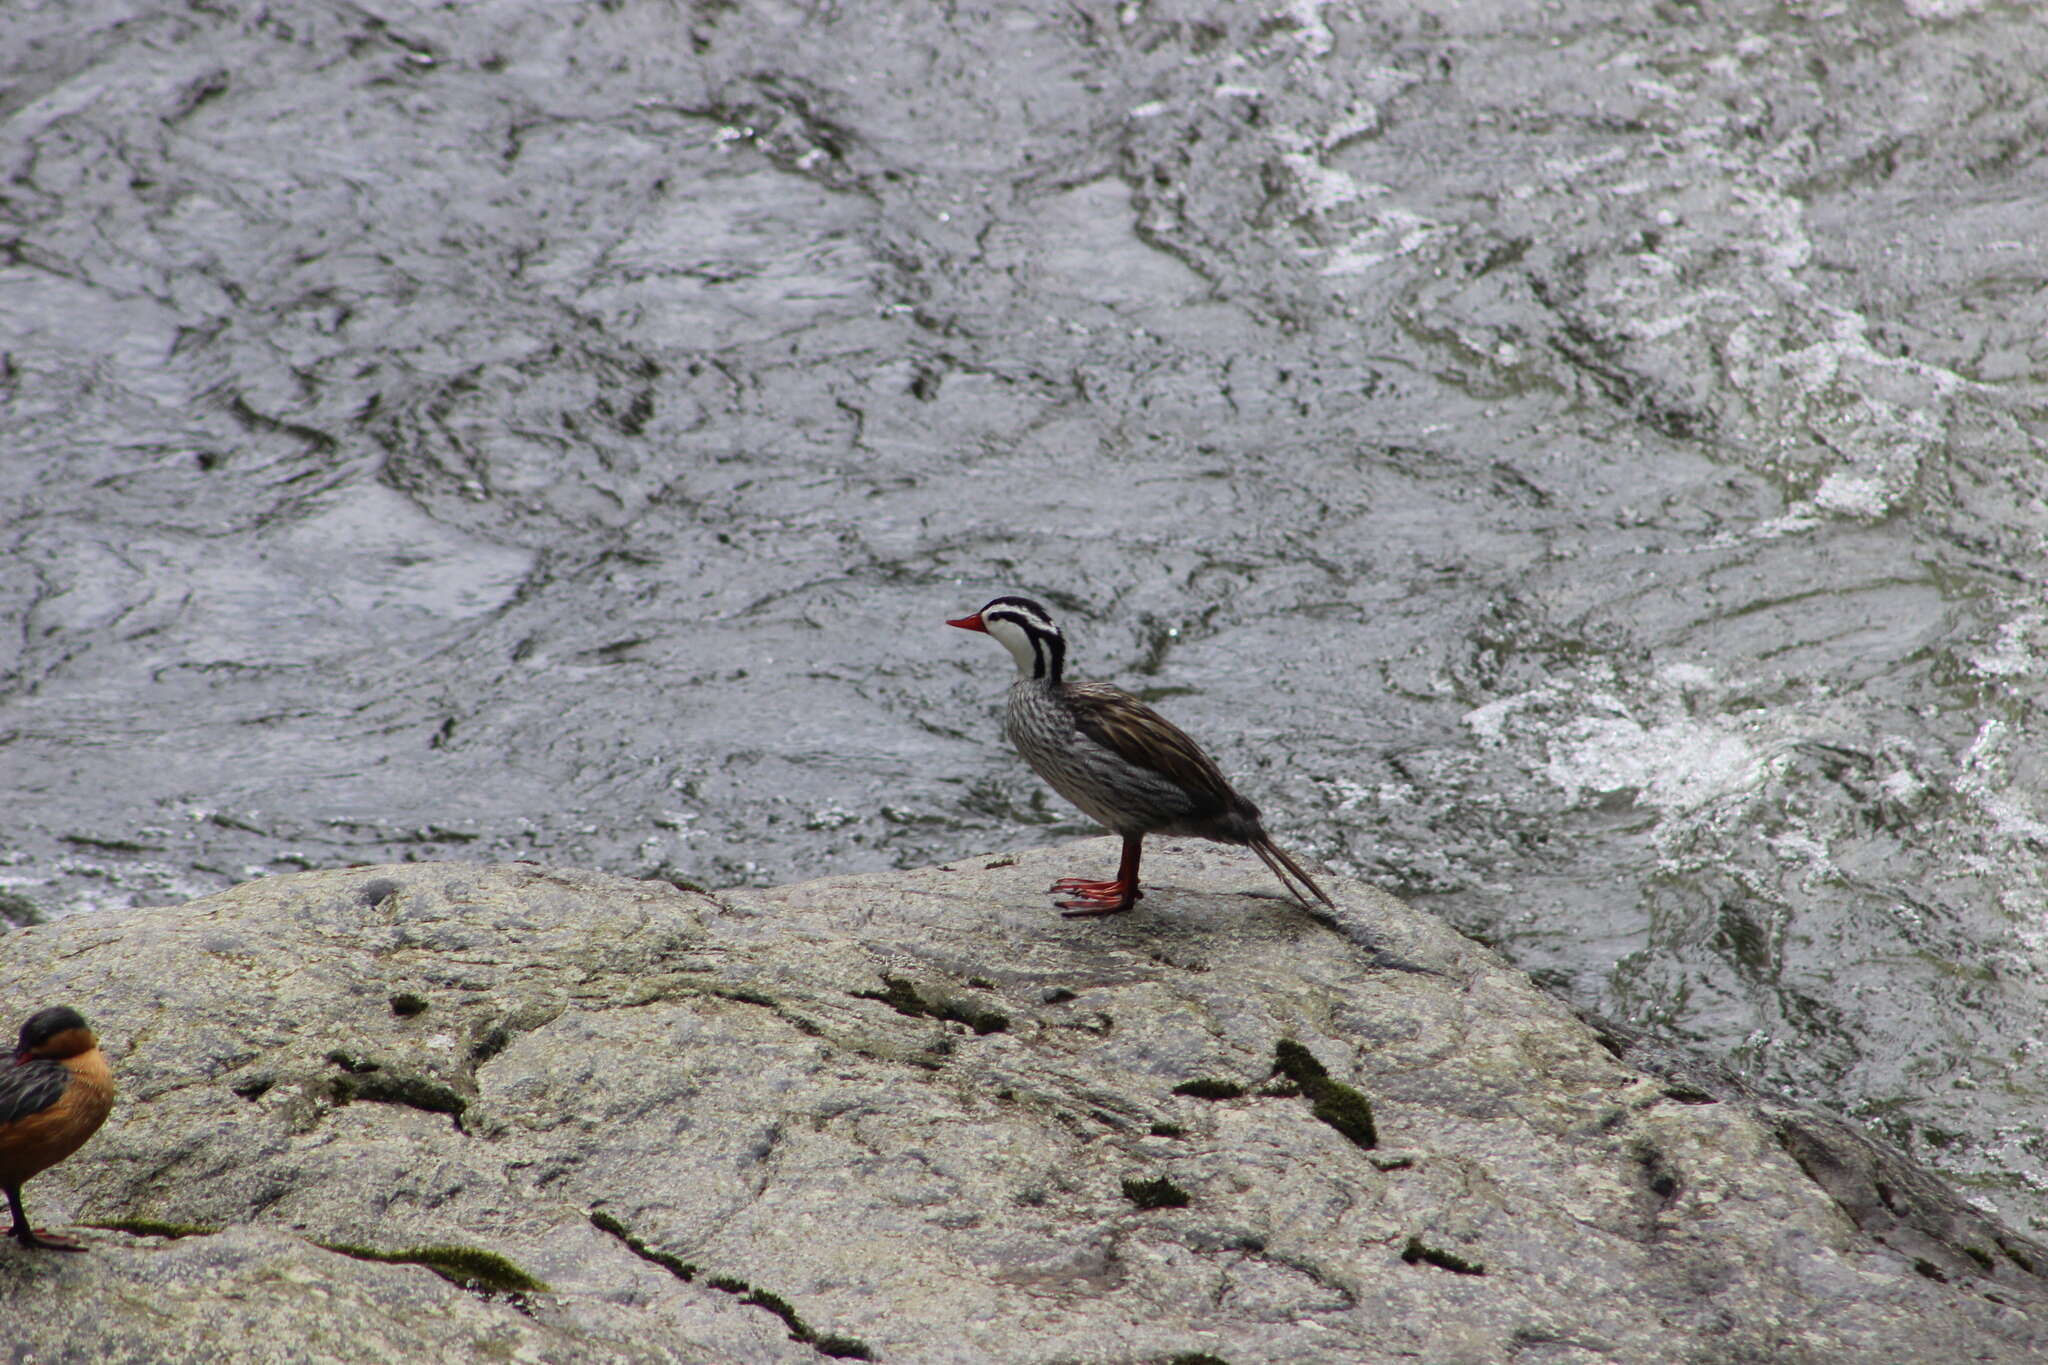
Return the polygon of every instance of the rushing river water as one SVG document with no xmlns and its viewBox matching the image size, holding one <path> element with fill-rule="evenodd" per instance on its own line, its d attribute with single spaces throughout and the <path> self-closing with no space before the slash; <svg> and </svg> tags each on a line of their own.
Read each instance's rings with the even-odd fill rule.
<svg viewBox="0 0 2048 1365">
<path fill-rule="evenodd" d="M 1083 832 L 999 738 L 1005 656 L 939 623 L 1005 590 L 1037 594 L 1063 614 L 1077 672 L 1137 688 L 1210 745 L 1294 848 L 1423 901 L 1585 1003 L 1869 1123 L 2027 1230 L 2048 1229 L 2044 745 L 2048 548 L 2048 28 L 2028 8 L 1939 0 L 1902 5 L 1023 3 L 1005 6 L 224 0 L 177 8 L 102 0 L 9 0 L 0 30 L 0 884 L 17 914 L 171 900 L 272 871 L 409 858 L 537 858 L 721 885 L 915 864 Z"/>
</svg>

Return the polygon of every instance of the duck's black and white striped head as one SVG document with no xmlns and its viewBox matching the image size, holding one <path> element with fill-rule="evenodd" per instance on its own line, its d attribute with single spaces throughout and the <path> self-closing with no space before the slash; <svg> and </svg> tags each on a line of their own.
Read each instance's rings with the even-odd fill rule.
<svg viewBox="0 0 2048 1365">
<path fill-rule="evenodd" d="M 1007 648 L 1017 662 L 1020 674 L 1057 684 L 1062 678 L 1065 648 L 1061 632 L 1044 607 L 1033 600 L 1015 596 L 1001 596 L 990 601 L 974 615 L 946 622 L 954 627 L 985 632 Z"/>
</svg>

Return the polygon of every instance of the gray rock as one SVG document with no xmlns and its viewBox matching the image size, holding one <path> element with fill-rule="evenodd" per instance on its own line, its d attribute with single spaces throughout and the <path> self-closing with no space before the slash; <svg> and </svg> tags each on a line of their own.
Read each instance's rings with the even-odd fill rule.
<svg viewBox="0 0 2048 1365">
<path fill-rule="evenodd" d="M 168 1242 L 153 1238 L 101 1237 L 89 1257 L 0 1255 L 0 1294 L 7 1302 L 9 1359 L 103 1365 L 163 1365 L 167 1362 L 427 1361 L 506 1360 L 561 1362 L 716 1362 L 728 1358 L 709 1348 L 691 1348 L 675 1333 L 656 1346 L 632 1341 L 622 1322 L 608 1328 L 591 1312 L 551 1311 L 530 1318 L 457 1289 L 426 1268 L 368 1264 L 317 1248 L 302 1239 L 265 1228 L 244 1226 Z"/>
<path fill-rule="evenodd" d="M 274 1360 L 465 1359 L 733 1361 L 1162 1361 L 1197 1352 L 1229 1361 L 2036 1361 L 2048 1350 L 2048 1252 L 1965 1207 L 1936 1182 L 1840 1124 L 1628 1064 L 1629 1041 L 1590 1027 L 1483 948 L 1366 885 L 1332 882 L 1340 910 L 1319 920 L 1284 899 L 1242 851 L 1154 840 L 1148 898 L 1125 918 L 1068 922 L 1043 892 L 1054 875 L 1113 866 L 1107 839 L 914 871 L 715 894 L 539 866 L 406 865 L 272 877 L 179 907 L 93 914 L 8 933 L 0 987 L 19 1007 L 68 1001 L 98 1025 L 124 1092 L 94 1143 L 27 1191 L 41 1225 L 147 1219 L 228 1229 L 174 1240 L 104 1230 L 84 1257 L 0 1251 L 13 1346 L 41 1359 L 196 1360 L 245 1339 Z M 548 1282 L 545 1293 L 469 1293 L 423 1268 L 352 1260 L 314 1245 L 480 1247 Z"/>
</svg>

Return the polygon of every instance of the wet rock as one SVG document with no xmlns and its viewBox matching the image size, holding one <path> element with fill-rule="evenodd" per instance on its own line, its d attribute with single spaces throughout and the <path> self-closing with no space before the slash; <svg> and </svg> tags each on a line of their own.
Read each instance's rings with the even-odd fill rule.
<svg viewBox="0 0 2048 1365">
<path fill-rule="evenodd" d="M 534 865 L 423 864 L 270 877 L 179 907 L 107 912 L 14 931 L 0 978 L 7 999 L 74 1002 L 99 1025 L 124 1092 L 94 1144 L 31 1189 L 44 1223 L 112 1224 L 80 1258 L 0 1251 L 15 1343 L 112 1360 L 178 1358 L 241 1331 L 345 1361 L 509 1355 L 542 1360 L 895 1361 L 1508 1359 L 2037 1360 L 2048 1347 L 2048 1251 L 1966 1209 L 1937 1182 L 1842 1125 L 1654 1075 L 1486 950 L 1368 886 L 1335 881 L 1340 907 L 1324 921 L 1278 897 L 1248 857 L 1209 845 L 1159 844 L 1148 898 L 1128 917 L 1064 921 L 1043 891 L 1056 875 L 1114 863 L 1108 839 L 938 867 L 718 894 Z M 449 1245 L 499 1257 L 546 1289 L 463 1288 L 426 1267 L 356 1260 L 321 1244 L 377 1253 Z M 1375 1143 L 1320 1114 L 1336 1086 L 1368 1105 Z M 164 1239 L 140 1221 L 227 1230 Z"/>
</svg>

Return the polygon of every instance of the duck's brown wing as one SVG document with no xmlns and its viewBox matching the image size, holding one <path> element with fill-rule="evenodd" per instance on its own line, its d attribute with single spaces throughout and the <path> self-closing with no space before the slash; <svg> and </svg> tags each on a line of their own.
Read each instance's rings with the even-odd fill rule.
<svg viewBox="0 0 2048 1365">
<path fill-rule="evenodd" d="M 1246 804 L 1198 743 L 1150 707 L 1119 688 L 1099 683 L 1068 683 L 1063 689 L 1082 734 L 1134 765 L 1161 773 L 1198 798 L 1201 807 L 1194 814 L 1217 812 Z"/>
<path fill-rule="evenodd" d="M 70 1074 L 58 1061 L 40 1059 L 0 1069 L 0 1125 L 11 1124 L 48 1110 L 59 1102 L 70 1084 Z"/>
</svg>

